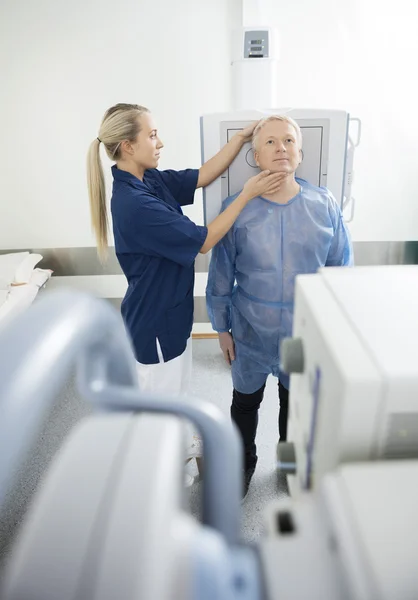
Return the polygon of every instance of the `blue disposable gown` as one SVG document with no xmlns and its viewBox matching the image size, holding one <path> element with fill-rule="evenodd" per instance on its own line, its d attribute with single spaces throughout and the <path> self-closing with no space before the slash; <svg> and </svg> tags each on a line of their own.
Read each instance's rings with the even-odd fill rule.
<svg viewBox="0 0 418 600">
<path fill-rule="evenodd" d="M 352 244 L 339 207 L 328 189 L 316 187 L 298 178 L 300 193 L 285 204 L 279 204 L 260 197 L 253 199 L 242 212 L 233 227 L 213 250 L 206 292 L 208 314 L 214 330 L 220 332 L 231 331 L 235 344 L 235 359 L 232 364 L 232 375 L 234 388 L 243 393 L 252 393 L 262 387 L 270 373 L 279 378 L 285 388 L 289 387 L 289 376 L 279 372 L 279 350 L 282 339 L 291 335 L 292 329 L 295 279 L 297 275 L 314 273 L 322 266 L 351 266 L 353 262 Z M 225 199 L 222 211 L 235 199 L 237 195 Z"/>
</svg>

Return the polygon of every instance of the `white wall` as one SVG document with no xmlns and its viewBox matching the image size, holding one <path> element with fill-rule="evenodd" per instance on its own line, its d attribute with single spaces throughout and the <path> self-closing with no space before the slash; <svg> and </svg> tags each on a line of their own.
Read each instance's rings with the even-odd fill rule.
<svg viewBox="0 0 418 600">
<path fill-rule="evenodd" d="M 229 79 L 230 59 L 228 33 L 238 3 L 221 0 L 156 0 L 152 3 L 141 0 L 36 0 L 2 0 L 0 16 L 0 71 L 7 86 L 1 85 L 0 143 L 0 248 L 89 246 L 94 243 L 91 235 L 85 175 L 85 158 L 89 143 L 96 137 L 100 121 L 106 109 L 116 102 L 134 102 L 150 107 L 154 113 L 165 146 L 160 168 L 200 167 L 200 139 L 199 118 L 202 113 L 229 109 L 231 93 Z M 203 218 L 201 202 L 187 213 L 201 222 Z"/>
<path fill-rule="evenodd" d="M 85 178 L 85 157 L 88 145 L 96 135 L 103 112 L 116 101 L 137 102 L 150 107 L 154 111 L 165 146 L 161 168 L 178 168 L 200 165 L 199 117 L 202 113 L 228 110 L 231 106 L 229 32 L 240 20 L 240 0 L 164 0 L 149 2 L 142 0 L 74 0 L 67 2 L 60 0 L 2 0 L 0 12 L 0 65 L 2 80 L 0 125 L 0 248 L 92 246 Z M 418 11 L 414 1 L 399 0 L 395 3 L 379 3 L 373 0 L 301 0 L 294 2 L 265 1 L 271 24 L 279 26 L 281 47 L 279 106 L 344 108 L 363 120 L 363 140 L 356 157 L 356 177 L 353 191 L 358 203 L 352 230 L 355 240 L 418 240 L 417 150 L 418 126 L 416 114 L 418 103 L 414 61 L 418 55 L 418 38 L 415 33 Z M 192 218 L 202 221 L 201 204 L 187 211 Z"/>
<path fill-rule="evenodd" d="M 282 106 L 327 107 L 347 110 L 354 116 L 361 118 L 363 125 L 362 142 L 356 153 L 353 193 L 357 200 L 355 218 L 351 226 L 353 238 L 359 241 L 398 241 L 418 239 L 418 89 L 415 64 L 418 56 L 418 38 L 416 31 L 418 20 L 418 4 L 413 0 L 398 0 L 394 2 L 379 2 L 375 0 L 300 0 L 286 3 L 275 0 L 266 0 L 267 14 L 271 15 L 271 23 L 279 28 L 281 38 L 280 85 L 278 104 Z"/>
</svg>

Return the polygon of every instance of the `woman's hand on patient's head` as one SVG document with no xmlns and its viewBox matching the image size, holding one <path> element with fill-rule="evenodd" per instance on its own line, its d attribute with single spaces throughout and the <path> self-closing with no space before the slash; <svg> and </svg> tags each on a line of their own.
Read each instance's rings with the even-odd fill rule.
<svg viewBox="0 0 418 600">
<path fill-rule="evenodd" d="M 235 347 L 232 335 L 228 332 L 219 333 L 219 343 L 225 359 L 228 364 L 231 365 L 231 363 L 235 358 Z"/>
<path fill-rule="evenodd" d="M 241 138 L 243 143 L 245 143 L 251 141 L 255 127 L 258 125 L 259 121 L 255 121 L 245 128 L 236 134 L 238 136 Z"/>
</svg>

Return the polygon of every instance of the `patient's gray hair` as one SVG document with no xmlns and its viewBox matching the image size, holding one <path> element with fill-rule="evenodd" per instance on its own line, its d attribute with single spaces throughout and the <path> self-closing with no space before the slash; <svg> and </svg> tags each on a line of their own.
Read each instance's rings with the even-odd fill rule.
<svg viewBox="0 0 418 600">
<path fill-rule="evenodd" d="M 300 148 L 302 148 L 302 135 L 301 130 L 299 126 L 295 120 L 285 115 L 272 115 L 260 120 L 260 121 L 255 128 L 253 133 L 252 142 L 253 149 L 256 150 L 257 139 L 259 134 L 261 130 L 267 123 L 275 121 L 280 121 L 285 122 L 291 125 L 295 129 L 296 135 L 296 140 Z"/>
</svg>

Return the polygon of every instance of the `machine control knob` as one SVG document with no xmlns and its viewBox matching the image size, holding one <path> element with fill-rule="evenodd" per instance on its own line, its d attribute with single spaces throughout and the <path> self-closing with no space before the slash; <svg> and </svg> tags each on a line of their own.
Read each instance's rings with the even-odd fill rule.
<svg viewBox="0 0 418 600">
<path fill-rule="evenodd" d="M 277 467 L 278 471 L 287 475 L 295 475 L 297 470 L 296 458 L 295 445 L 291 442 L 279 442 L 277 446 Z"/>
<path fill-rule="evenodd" d="M 282 341 L 281 348 L 281 369 L 285 374 L 299 373 L 303 373 L 304 369 L 304 359 L 303 342 L 301 338 L 286 338 Z"/>
</svg>

